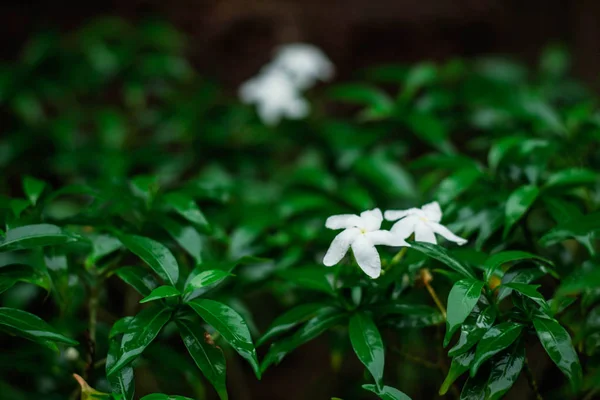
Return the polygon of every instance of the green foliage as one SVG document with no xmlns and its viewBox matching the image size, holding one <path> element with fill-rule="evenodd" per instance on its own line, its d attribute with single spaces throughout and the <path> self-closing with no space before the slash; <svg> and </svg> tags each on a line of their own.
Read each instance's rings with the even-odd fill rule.
<svg viewBox="0 0 600 400">
<path fill-rule="evenodd" d="M 491 58 L 371 68 L 354 80 L 315 92 L 310 119 L 265 127 L 251 110 L 199 75 L 185 59 L 185 38 L 166 23 L 147 21 L 135 26 L 111 18 L 94 22 L 73 33 L 40 35 L 25 48 L 20 59 L 0 67 L 0 103 L 4 132 L 0 140 L 0 342 L 15 356 L 0 363 L 0 391 L 15 399 L 66 399 L 74 393 L 76 372 L 83 399 L 155 400 L 228 397 L 264 385 L 243 383 L 293 366 L 298 357 L 306 356 L 309 341 L 321 343 L 310 348 L 330 353 L 331 365 L 314 365 L 314 375 L 351 373 L 338 388 L 319 381 L 327 395 L 351 400 L 368 394 L 387 400 L 403 400 L 436 390 L 442 395 L 471 399 L 518 398 L 510 388 L 523 374 L 540 397 L 591 398 L 600 390 L 600 286 L 598 243 L 600 228 L 600 118 L 597 95 L 568 75 L 569 57 L 563 49 L 551 48 L 542 55 L 539 68 L 530 70 L 515 62 Z M 374 208 L 408 210 L 432 232 L 414 228 L 406 239 L 411 247 L 377 246 L 382 275 L 373 281 L 354 263 L 355 245 L 341 262 L 327 269 L 321 261 L 335 234 L 324 227 L 330 215 L 355 214 Z M 434 222 L 413 209 L 436 199 L 444 213 Z M 299 394 L 309 396 L 307 377 L 292 376 Z M 444 226 L 469 242 L 460 248 L 450 241 Z M 535 350 L 554 363 L 527 364 Z M 552 376 L 536 384 L 531 376 Z M 417 365 L 437 370 L 426 375 Z"/>
</svg>

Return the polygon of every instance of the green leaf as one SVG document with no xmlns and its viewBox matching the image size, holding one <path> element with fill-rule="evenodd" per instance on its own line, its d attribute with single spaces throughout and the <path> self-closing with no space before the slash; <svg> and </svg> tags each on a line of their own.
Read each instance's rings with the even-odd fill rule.
<svg viewBox="0 0 600 400">
<path fill-rule="evenodd" d="M 533 185 L 526 185 L 519 188 L 512 192 L 507 200 L 505 208 L 505 224 L 503 236 L 505 240 L 514 224 L 518 222 L 525 214 L 533 204 L 539 195 L 539 189 Z"/>
<path fill-rule="evenodd" d="M 130 324 L 133 320 L 136 317 L 130 316 L 125 317 L 121 318 L 114 323 L 109 333 L 109 339 L 111 339 L 116 336 L 122 334 L 126 333 Z"/>
<path fill-rule="evenodd" d="M 422 62 L 411 67 L 406 76 L 403 90 L 400 95 L 401 99 L 406 100 L 410 99 L 422 88 L 430 85 L 436 81 L 438 76 L 438 68 L 436 65 L 429 62 Z"/>
<path fill-rule="evenodd" d="M 317 267 L 304 267 L 300 268 L 296 268 L 279 271 L 277 275 L 299 286 L 333 295 L 334 291 L 332 285 L 326 276 L 326 272 L 323 268 Z"/>
<path fill-rule="evenodd" d="M 487 378 L 484 374 L 480 374 L 475 377 L 469 377 L 465 383 L 461 392 L 460 400 L 485 400 L 485 392 L 487 384 Z"/>
<path fill-rule="evenodd" d="M 31 204 L 35 206 L 44 189 L 46 185 L 45 182 L 42 181 L 29 176 L 26 176 L 23 180 L 23 189 L 25 194 L 29 200 Z"/>
<path fill-rule="evenodd" d="M 586 246 L 592 255 L 595 253 L 593 244 L 589 243 L 588 237 L 590 233 L 600 231 L 600 212 L 593 213 L 572 218 L 563 222 L 559 222 L 557 226 L 544 235 L 540 240 L 540 244 L 543 246 L 548 246 L 570 238 L 574 238 Z"/>
<path fill-rule="evenodd" d="M 123 336 L 121 343 L 122 353 L 111 369 L 107 373 L 107 375 L 112 375 L 116 373 L 126 366 L 141 354 L 144 350 L 157 336 L 163 327 L 171 317 L 171 310 L 158 306 L 154 306 L 145 309 L 136 315 L 129 325 L 127 331 Z"/>
<path fill-rule="evenodd" d="M 28 208 L 31 204 L 30 201 L 23 199 L 11 199 L 9 204 L 11 209 L 16 217 L 19 218 L 24 210 Z"/>
<path fill-rule="evenodd" d="M 307 304 L 301 304 L 289 310 L 275 319 L 267 329 L 261 338 L 257 342 L 257 347 L 265 343 L 275 337 L 290 330 L 305 321 L 312 317 L 320 310 L 326 307 L 323 303 L 309 303 Z"/>
<path fill-rule="evenodd" d="M 504 284 L 503 286 L 512 289 L 529 298 L 530 298 L 540 305 L 544 310 L 544 311 L 549 312 L 549 306 L 545 299 L 537 290 L 541 285 L 533 285 L 522 283 L 513 283 Z"/>
<path fill-rule="evenodd" d="M 131 286 L 143 296 L 147 296 L 155 289 L 160 286 L 155 277 L 144 268 L 136 266 L 131 266 L 129 267 L 122 267 L 116 271 L 116 275 L 125 282 Z"/>
<path fill-rule="evenodd" d="M 206 270 L 201 272 L 192 279 L 186 286 L 185 292 L 189 292 L 195 289 L 206 287 L 220 282 L 233 275 L 227 271 L 216 269 Z"/>
<path fill-rule="evenodd" d="M 187 397 L 176 395 L 156 394 L 152 394 L 145 396 L 140 400 L 194 400 L 192 399 Z"/>
<path fill-rule="evenodd" d="M 449 294 L 447 307 L 446 332 L 444 339 L 444 346 L 447 346 L 454 333 L 470 314 L 480 298 L 484 283 L 475 279 L 467 278 L 455 283 Z"/>
<path fill-rule="evenodd" d="M 383 343 L 380 333 L 372 319 L 367 314 L 358 312 L 352 316 L 349 323 L 349 335 L 352 346 L 357 356 L 369 371 L 374 378 L 377 388 L 381 389 L 383 386 L 383 372 L 384 374 L 385 352 Z"/>
<path fill-rule="evenodd" d="M 517 343 L 507 351 L 492 359 L 490 375 L 488 379 L 485 398 L 488 400 L 499 400 L 506 394 L 517 380 L 524 365 L 525 359 L 525 348 L 521 343 Z"/>
<path fill-rule="evenodd" d="M 445 179 L 440 183 L 434 197 L 442 204 L 448 204 L 470 188 L 474 184 L 477 182 L 482 175 L 481 171 L 475 167 L 469 167 L 461 169 Z"/>
<path fill-rule="evenodd" d="M 156 222 L 163 227 L 172 238 L 193 258 L 196 264 L 202 263 L 202 253 L 204 246 L 204 239 L 193 226 L 183 225 L 173 219 L 164 216 L 156 217 Z"/>
<path fill-rule="evenodd" d="M 225 304 L 213 300 L 205 299 L 194 299 L 188 303 L 199 316 L 210 325 L 244 358 L 250 363 L 258 379 L 260 379 L 260 369 L 254 345 L 247 324 L 237 312 Z"/>
<path fill-rule="evenodd" d="M 111 384 L 114 393 L 122 395 L 124 400 L 134 400 L 135 388 L 134 371 L 132 365 L 127 365 L 119 371 L 108 378 Z M 106 358 L 105 368 L 107 372 L 113 367 L 121 355 L 121 351 L 120 340 L 113 338 L 110 342 L 109 347 L 109 351 Z"/>
<path fill-rule="evenodd" d="M 217 392 L 221 400 L 227 400 L 228 396 L 226 386 L 226 363 L 224 355 L 221 349 L 211 344 L 207 343 L 202 333 L 204 330 L 198 321 L 182 318 L 175 321 L 177 325 L 182 339 L 189 353 L 198 367 L 206 378 L 213 386 Z"/>
<path fill-rule="evenodd" d="M 329 90 L 329 95 L 331 98 L 353 104 L 368 106 L 371 116 L 387 116 L 392 112 L 394 105 L 393 100 L 384 92 L 373 86 L 366 85 L 362 84 L 352 83 L 351 84 L 337 85 Z"/>
<path fill-rule="evenodd" d="M 496 308 L 493 306 L 488 306 L 482 311 L 475 309 L 461 326 L 461 331 L 459 339 L 455 346 L 450 349 L 448 353 L 449 356 L 454 357 L 464 353 L 471 349 L 483 336 L 490 328 L 493 324 L 496 318 Z"/>
<path fill-rule="evenodd" d="M 396 157 L 383 150 L 378 150 L 367 156 L 360 157 L 354 165 L 354 172 L 366 182 L 374 186 L 384 193 L 389 195 L 403 198 L 414 199 L 417 192 L 416 186 L 413 177 L 401 166 Z"/>
<path fill-rule="evenodd" d="M 273 344 L 270 348 L 262 363 L 261 368 L 263 372 L 273 363 L 279 363 L 287 354 L 303 344 L 317 337 L 328 329 L 340 323 L 348 316 L 339 310 L 330 308 L 323 308 L 316 316 L 311 319 L 297 331 L 293 335 Z"/>
<path fill-rule="evenodd" d="M 513 322 L 504 322 L 493 327 L 486 332 L 477 346 L 473 363 L 471 367 L 471 376 L 474 377 L 482 364 L 491 357 L 510 346 L 520 335 L 524 327 L 520 324 Z"/>
<path fill-rule="evenodd" d="M 474 272 L 467 266 L 461 263 L 450 255 L 445 248 L 434 244 L 423 242 L 411 242 L 411 248 L 423 253 L 429 257 L 436 259 L 462 275 L 468 278 L 476 279 Z"/>
<path fill-rule="evenodd" d="M 542 345 L 550 357 L 559 368 L 568 378 L 574 390 L 576 390 L 581 386 L 582 378 L 582 369 L 576 352 L 573 346 L 572 340 L 567 331 L 554 319 L 534 318 L 533 323 L 539 339 Z"/>
<path fill-rule="evenodd" d="M 122 245 L 120 241 L 114 237 L 109 235 L 102 234 L 100 235 L 94 235 L 89 238 L 92 243 L 92 251 L 86 260 L 86 265 L 90 265 L 94 264 L 103 257 L 114 252 L 122 247 Z"/>
<path fill-rule="evenodd" d="M 544 188 L 554 188 L 568 186 L 579 186 L 588 184 L 591 185 L 597 184 L 600 180 L 600 176 L 595 171 L 583 168 L 573 168 L 560 171 L 551 175 L 547 180 Z"/>
<path fill-rule="evenodd" d="M 475 351 L 471 349 L 471 351 L 464 353 L 453 358 L 451 364 L 448 374 L 445 379 L 439 391 L 439 395 L 445 395 L 450 388 L 453 383 L 463 374 L 468 371 L 474 359 Z"/>
<path fill-rule="evenodd" d="M 504 158 L 510 151 L 521 143 L 522 143 L 523 139 L 522 137 L 503 137 L 497 141 L 492 145 L 488 154 L 488 165 L 493 171 L 497 170 L 497 169 L 501 162 Z"/>
<path fill-rule="evenodd" d="M 193 198 L 182 192 L 172 192 L 165 195 L 163 199 L 165 203 L 181 216 L 190 222 L 201 228 L 206 232 L 210 232 L 210 226 L 204 215 L 198 207 Z"/>
<path fill-rule="evenodd" d="M 171 286 L 160 286 L 155 289 L 147 296 L 140 301 L 140 303 L 144 303 L 160 299 L 181 296 L 181 292 L 175 288 Z"/>
<path fill-rule="evenodd" d="M 9 289 L 19 282 L 24 282 L 39 286 L 49 292 L 50 292 L 52 285 L 52 281 L 45 267 L 39 268 L 27 265 L 16 264 L 2 267 L 0 269 L 0 293 L 1 293 Z"/>
<path fill-rule="evenodd" d="M 383 386 L 381 389 L 376 386 L 371 384 L 366 384 L 361 387 L 379 396 L 383 400 L 412 400 L 409 396 L 399 390 L 389 386 Z"/>
<path fill-rule="evenodd" d="M 27 225 L 8 230 L 4 238 L 0 242 L 0 251 L 18 250 L 57 245 L 77 240 L 75 237 L 64 232 L 58 226 L 47 224 L 37 224 L 35 225 Z"/>
<path fill-rule="evenodd" d="M 504 251 L 492 255 L 484 262 L 485 274 L 485 280 L 488 281 L 494 274 L 497 269 L 504 264 L 510 262 L 516 262 L 530 260 L 541 262 L 553 266 L 553 262 L 542 257 L 523 251 Z"/>
<path fill-rule="evenodd" d="M 0 329 L 10 334 L 17 335 L 44 345 L 53 349 L 57 349 L 53 342 L 63 343 L 71 345 L 76 345 L 79 343 L 59 333 L 42 319 L 30 313 L 17 309 L 12 308 L 0 307 Z"/>
<path fill-rule="evenodd" d="M 120 235 L 119 239 L 128 249 L 139 257 L 145 262 L 163 279 L 168 282 L 175 287 L 179 274 L 179 268 L 177 262 L 172 254 L 164 245 L 149 238 L 133 235 Z"/>
</svg>

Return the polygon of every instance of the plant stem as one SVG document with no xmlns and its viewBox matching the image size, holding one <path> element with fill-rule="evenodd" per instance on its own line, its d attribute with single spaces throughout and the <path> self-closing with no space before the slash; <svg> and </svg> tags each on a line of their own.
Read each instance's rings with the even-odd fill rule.
<svg viewBox="0 0 600 400">
<path fill-rule="evenodd" d="M 88 330 L 89 334 L 88 341 L 88 364 L 85 373 L 87 379 L 94 368 L 95 354 L 96 341 L 97 321 L 99 289 L 97 279 L 97 275 L 93 273 L 92 278 L 93 280 L 90 286 L 90 290 L 88 302 Z"/>
<path fill-rule="evenodd" d="M 525 371 L 528 381 L 529 384 L 535 395 L 535 399 L 538 400 L 543 400 L 543 398 L 540 393 L 538 385 L 534 377 L 527 358 L 526 356 L 525 361 Z"/>
<path fill-rule="evenodd" d="M 444 306 L 438 297 L 437 294 L 433 288 L 430 283 L 433 279 L 431 275 L 427 269 L 423 269 L 422 272 L 422 279 L 427 290 L 445 319 L 447 314 L 446 310 Z"/>
<path fill-rule="evenodd" d="M 402 260 L 407 251 L 408 247 L 402 247 L 402 248 L 392 259 L 388 265 L 388 268 L 395 265 L 400 263 Z"/>
</svg>

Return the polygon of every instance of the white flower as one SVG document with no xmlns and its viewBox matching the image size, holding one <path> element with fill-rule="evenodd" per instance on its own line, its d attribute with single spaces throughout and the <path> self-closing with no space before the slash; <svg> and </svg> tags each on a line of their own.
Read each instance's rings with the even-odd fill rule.
<svg viewBox="0 0 600 400">
<path fill-rule="evenodd" d="M 311 87 L 319 80 L 328 80 L 332 78 L 334 74 L 334 66 L 324 53 L 318 47 L 308 44 L 296 43 L 294 44 L 288 44 L 279 48 L 276 52 L 275 57 L 272 63 L 273 67 L 281 69 L 287 72 L 296 86 L 301 89 L 305 89 Z"/>
<path fill-rule="evenodd" d="M 300 119 L 305 117 L 309 111 L 309 106 L 305 99 L 300 94 L 288 75 L 283 71 L 270 67 L 264 69 L 258 76 L 253 78 L 246 82 L 240 87 L 239 96 L 243 102 L 257 105 L 257 113 L 265 124 L 274 125 L 278 123 L 283 116 L 292 119 Z"/>
<path fill-rule="evenodd" d="M 360 216 L 348 214 L 331 216 L 327 220 L 325 226 L 330 229 L 345 229 L 335 237 L 328 250 L 322 262 L 327 266 L 332 266 L 338 263 L 345 255 L 350 247 L 359 266 L 366 274 L 372 278 L 378 278 L 381 272 L 381 261 L 375 245 L 401 246 L 409 246 L 404 240 L 388 231 L 380 230 L 383 217 L 380 209 L 377 208 L 369 211 L 362 212 Z"/>
<path fill-rule="evenodd" d="M 468 241 L 457 236 L 448 229 L 439 223 L 442 217 L 442 213 L 438 202 L 433 202 L 424 205 L 420 208 L 411 208 L 407 210 L 391 210 L 385 212 L 385 219 L 391 221 L 400 220 L 391 227 L 391 232 L 404 240 L 414 233 L 416 241 L 425 242 L 436 244 L 437 243 L 435 235 L 436 233 L 451 241 L 455 242 L 461 246 Z"/>
</svg>

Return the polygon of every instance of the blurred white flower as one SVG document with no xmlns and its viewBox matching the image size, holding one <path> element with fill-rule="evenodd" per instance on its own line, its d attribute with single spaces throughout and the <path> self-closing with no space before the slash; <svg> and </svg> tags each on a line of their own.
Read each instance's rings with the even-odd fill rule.
<svg viewBox="0 0 600 400">
<path fill-rule="evenodd" d="M 434 202 L 423 205 L 421 208 L 412 208 L 405 210 L 391 210 L 385 212 L 385 219 L 391 221 L 400 220 L 391 227 L 391 232 L 404 240 L 414 233 L 416 241 L 425 242 L 436 244 L 437 243 L 435 235 L 436 233 L 451 241 L 455 242 L 460 245 L 467 243 L 467 240 L 459 237 L 439 223 L 442 217 L 442 213 L 438 202 Z"/>
<path fill-rule="evenodd" d="M 312 86 L 319 80 L 325 81 L 331 79 L 334 74 L 334 66 L 324 53 L 317 46 L 302 43 L 286 44 L 278 48 L 271 66 L 286 71 L 290 76 L 294 84 L 301 89 L 306 89 Z"/>
<path fill-rule="evenodd" d="M 327 220 L 325 226 L 330 229 L 345 229 L 335 237 L 328 250 L 323 260 L 324 265 L 328 266 L 332 266 L 338 263 L 345 255 L 350 247 L 359 266 L 369 277 L 376 278 L 380 276 L 381 270 L 381 261 L 375 245 L 402 246 L 409 246 L 404 240 L 388 231 L 380 230 L 383 217 L 380 209 L 377 208 L 372 210 L 362 212 L 360 216 L 348 214 L 331 216 Z"/>
<path fill-rule="evenodd" d="M 278 124 L 282 117 L 286 117 L 292 119 L 300 119 L 305 117 L 309 111 L 309 105 L 305 99 L 301 96 L 296 87 L 285 72 L 271 67 L 267 67 L 256 77 L 249 80 L 242 85 L 239 90 L 239 96 L 244 103 L 253 104 L 257 105 L 257 113 L 265 124 L 272 125 Z"/>
<path fill-rule="evenodd" d="M 64 356 L 67 360 L 71 361 L 75 361 L 79 358 L 79 354 L 78 350 L 73 347 L 69 347 L 65 350 L 64 355 Z"/>
</svg>

